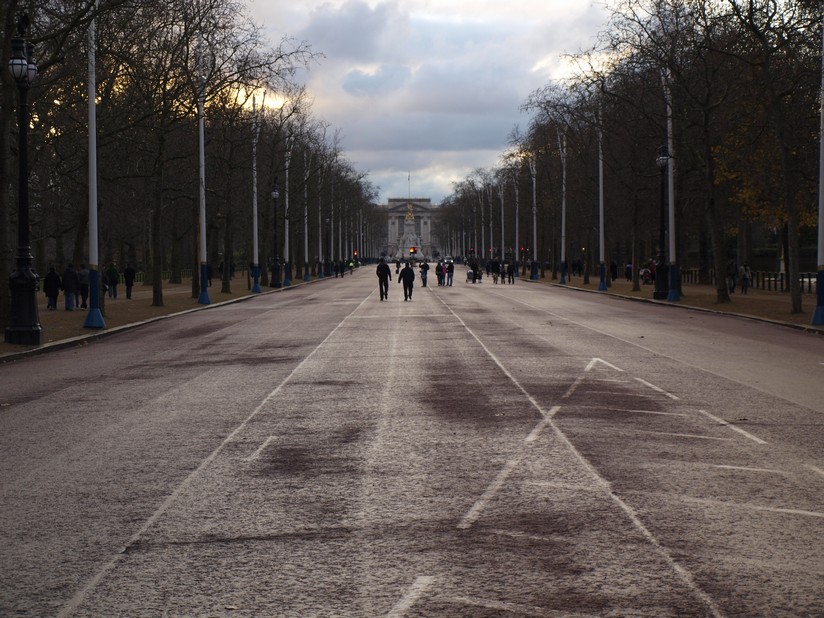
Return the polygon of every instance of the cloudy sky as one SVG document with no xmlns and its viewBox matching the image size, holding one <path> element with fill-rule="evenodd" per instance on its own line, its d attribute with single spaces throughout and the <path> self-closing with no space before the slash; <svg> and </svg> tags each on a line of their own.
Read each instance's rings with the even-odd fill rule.
<svg viewBox="0 0 824 618">
<path fill-rule="evenodd" d="M 326 57 L 301 76 L 313 100 L 313 113 L 341 132 L 343 155 L 378 187 L 383 204 L 390 197 L 430 197 L 437 203 L 452 192 L 452 183 L 463 179 L 475 169 L 495 167 L 507 146 L 507 139 L 516 125 L 525 130 L 530 118 L 519 110 L 529 94 L 554 78 L 569 72 L 562 54 L 589 48 L 608 17 L 602 1 L 580 0 L 344 0 L 248 0 L 252 17 L 266 28 L 274 43 L 285 35 L 307 43 Z"/>
</svg>

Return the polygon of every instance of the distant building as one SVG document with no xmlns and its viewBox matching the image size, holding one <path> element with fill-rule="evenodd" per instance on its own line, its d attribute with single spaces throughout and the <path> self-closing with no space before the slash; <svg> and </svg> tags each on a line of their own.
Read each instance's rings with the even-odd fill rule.
<svg viewBox="0 0 824 618">
<path fill-rule="evenodd" d="M 416 251 L 415 255 L 420 259 L 431 259 L 441 253 L 436 232 L 433 228 L 437 214 L 438 205 L 433 205 L 430 198 L 390 198 L 384 207 L 387 213 L 387 245 L 384 253 L 390 258 L 409 257 L 410 249 L 414 247 Z"/>
</svg>

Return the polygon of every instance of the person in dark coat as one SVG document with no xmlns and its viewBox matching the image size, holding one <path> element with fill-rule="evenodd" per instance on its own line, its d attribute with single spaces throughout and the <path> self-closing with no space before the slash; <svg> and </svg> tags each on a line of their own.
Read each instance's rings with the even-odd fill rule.
<svg viewBox="0 0 824 618">
<path fill-rule="evenodd" d="M 380 300 L 388 299 L 388 284 L 391 279 L 391 270 L 383 257 L 382 256 L 376 270 L 376 274 L 379 280 L 379 284 Z"/>
<path fill-rule="evenodd" d="M 56 310 L 57 299 L 61 288 L 61 280 L 59 275 L 57 274 L 54 266 L 50 266 L 49 271 L 44 278 L 44 292 L 47 299 L 47 310 Z"/>
<path fill-rule="evenodd" d="M 72 311 L 76 308 L 76 297 L 79 291 L 80 283 L 78 275 L 72 263 L 69 263 L 62 276 L 62 288 L 64 292 L 65 306 L 65 310 Z"/>
<path fill-rule="evenodd" d="M 135 270 L 128 262 L 123 272 L 124 283 L 126 288 L 126 298 L 131 299 L 132 290 L 134 283 L 136 275 Z"/>
<path fill-rule="evenodd" d="M 424 259 L 423 263 L 419 266 L 422 285 L 422 287 L 426 287 L 427 281 L 428 271 L 430 267 L 427 261 Z"/>
<path fill-rule="evenodd" d="M 404 267 L 399 274 L 399 283 L 402 283 L 404 292 L 404 301 L 412 299 L 413 283 L 415 278 L 415 274 L 413 269 L 409 263 L 406 263 Z"/>
<path fill-rule="evenodd" d="M 88 301 L 90 288 L 90 272 L 85 263 L 81 263 L 78 271 L 80 302 L 81 300 L 80 308 L 86 309 Z"/>
<path fill-rule="evenodd" d="M 116 299 L 117 297 L 117 287 L 120 278 L 116 263 L 111 263 L 104 273 L 105 282 L 108 287 L 108 294 L 109 298 Z"/>
</svg>

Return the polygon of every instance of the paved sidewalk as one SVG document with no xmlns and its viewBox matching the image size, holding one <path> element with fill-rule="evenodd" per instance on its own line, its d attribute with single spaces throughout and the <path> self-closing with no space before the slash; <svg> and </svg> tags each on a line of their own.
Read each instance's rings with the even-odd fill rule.
<svg viewBox="0 0 824 618">
<path fill-rule="evenodd" d="M 152 307 L 153 287 L 140 284 L 134 286 L 131 299 L 127 299 L 124 285 L 118 286 L 118 299 L 105 299 L 104 315 L 105 329 L 91 329 L 83 327 L 88 311 L 81 309 L 66 312 L 63 296 L 58 297 L 58 310 L 47 310 L 45 298 L 42 293 L 38 294 L 39 319 L 43 330 L 43 344 L 39 346 L 21 346 L 0 342 L 0 362 L 69 345 L 81 344 L 89 339 L 114 333 L 125 328 L 131 328 L 142 323 L 182 312 L 201 310 L 221 303 L 237 301 L 252 295 L 243 276 L 231 280 L 231 294 L 220 293 L 221 281 L 214 281 L 209 289 L 210 305 L 200 305 L 197 298 L 192 297 L 191 279 L 186 279 L 180 284 L 163 283 L 163 307 Z M 263 293 L 274 291 L 267 288 Z"/>
</svg>

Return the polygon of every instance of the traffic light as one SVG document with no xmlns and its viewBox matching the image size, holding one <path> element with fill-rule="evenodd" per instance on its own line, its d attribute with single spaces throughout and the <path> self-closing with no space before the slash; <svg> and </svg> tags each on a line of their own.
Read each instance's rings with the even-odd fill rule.
<svg viewBox="0 0 824 618">
<path fill-rule="evenodd" d="M 358 255 L 358 251 L 356 248 L 353 253 L 354 253 L 354 257 L 357 257 Z"/>
<path fill-rule="evenodd" d="M 409 250 L 410 255 L 415 255 L 417 252 L 417 248 L 415 247 L 410 247 Z"/>
</svg>

